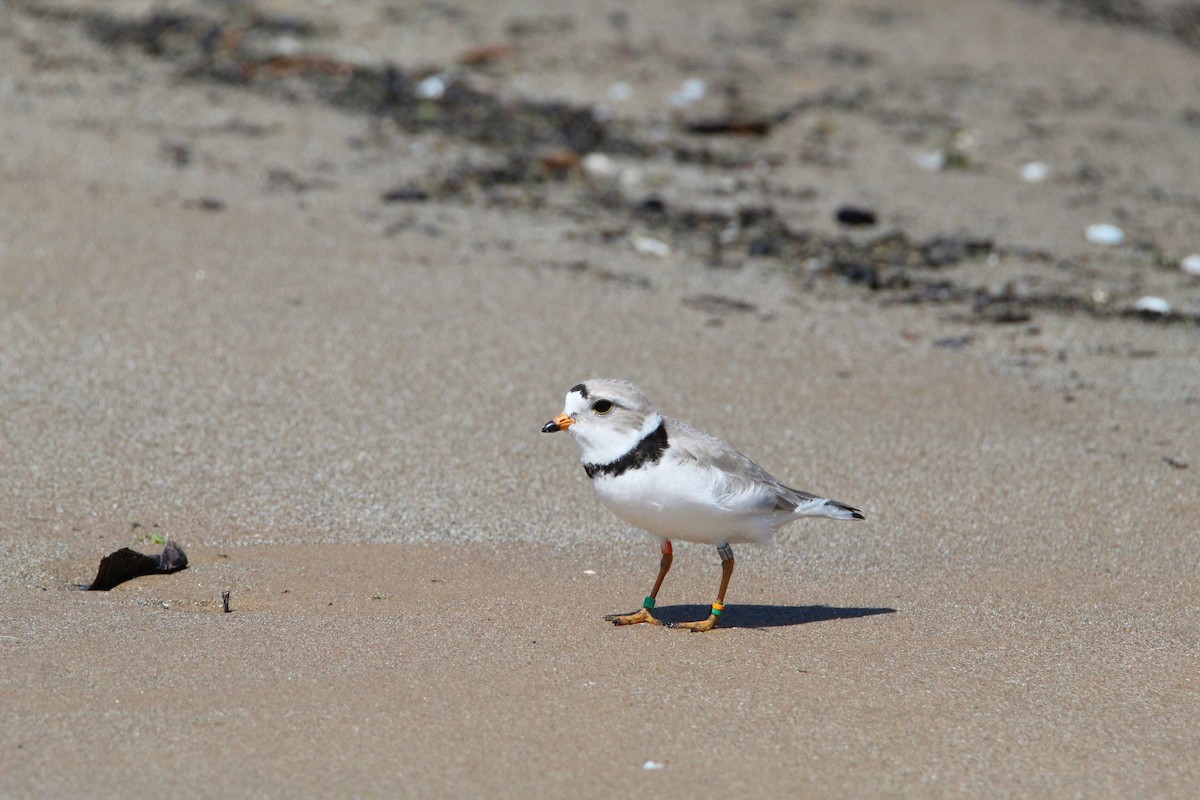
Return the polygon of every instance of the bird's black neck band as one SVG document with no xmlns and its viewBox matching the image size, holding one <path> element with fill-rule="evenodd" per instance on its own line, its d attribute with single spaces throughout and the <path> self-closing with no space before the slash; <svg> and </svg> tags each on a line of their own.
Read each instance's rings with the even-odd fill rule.
<svg viewBox="0 0 1200 800">
<path fill-rule="evenodd" d="M 629 470 L 659 461 L 669 444 L 664 420 L 660 420 L 659 425 L 644 437 L 629 451 L 615 460 L 606 464 L 584 463 L 584 468 L 589 478 L 603 476 L 616 477 Z"/>
</svg>

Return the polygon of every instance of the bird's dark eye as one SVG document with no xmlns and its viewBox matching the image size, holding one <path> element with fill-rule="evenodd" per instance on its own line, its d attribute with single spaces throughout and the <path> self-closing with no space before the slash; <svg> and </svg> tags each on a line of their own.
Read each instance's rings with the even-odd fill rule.
<svg viewBox="0 0 1200 800">
<path fill-rule="evenodd" d="M 603 415 L 608 413 L 613 409 L 613 404 L 610 400 L 601 399 L 592 404 L 592 409 L 598 414 Z"/>
</svg>

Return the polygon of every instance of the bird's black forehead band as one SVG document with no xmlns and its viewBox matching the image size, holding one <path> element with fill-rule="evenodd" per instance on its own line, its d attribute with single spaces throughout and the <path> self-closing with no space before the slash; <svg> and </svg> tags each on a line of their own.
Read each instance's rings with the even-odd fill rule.
<svg viewBox="0 0 1200 800">
<path fill-rule="evenodd" d="M 573 387 L 570 391 L 571 393 L 578 392 L 585 400 L 589 398 L 589 393 L 585 384 L 581 383 Z"/>
</svg>

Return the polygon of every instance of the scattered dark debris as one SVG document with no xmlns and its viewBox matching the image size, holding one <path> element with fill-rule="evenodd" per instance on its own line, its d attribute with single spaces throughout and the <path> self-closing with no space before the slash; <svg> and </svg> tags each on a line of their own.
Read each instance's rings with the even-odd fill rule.
<svg viewBox="0 0 1200 800">
<path fill-rule="evenodd" d="M 685 124 L 684 129 L 689 133 L 697 135 L 723 135 L 764 137 L 770 132 L 772 125 L 771 120 L 733 117 L 722 117 L 692 121 Z"/>
<path fill-rule="evenodd" d="M 665 200 L 656 195 L 652 195 L 633 205 L 632 210 L 634 215 L 652 224 L 663 224 L 669 221 Z"/>
<path fill-rule="evenodd" d="M 865 283 L 874 290 L 907 288 L 915 283 L 907 271 L 916 268 L 935 268 L 952 266 L 969 259 L 987 255 L 994 249 L 990 240 L 949 237 L 936 237 L 925 242 L 915 241 L 902 232 L 891 232 L 866 241 L 859 241 L 848 238 L 824 238 L 809 234 L 791 234 L 797 245 L 797 257 L 817 268 L 839 274 L 857 283 Z"/>
<path fill-rule="evenodd" d="M 103 11 L 74 12 L 63 20 L 81 21 L 88 35 L 109 48 L 134 46 L 153 56 L 178 62 L 183 77 L 243 86 L 290 99 L 304 91 L 337 108 L 392 118 L 402 128 L 413 131 L 430 130 L 523 152 L 542 147 L 565 146 L 580 155 L 605 145 L 610 152 L 643 151 L 643 147 L 608 136 L 606 127 L 595 119 L 591 109 L 559 102 L 508 101 L 470 87 L 461 79 L 450 77 L 440 98 L 421 97 L 417 90 L 418 79 L 392 64 L 373 66 L 343 61 L 321 53 L 282 54 L 272 49 L 280 35 L 311 39 L 320 32 L 315 24 L 303 19 L 259 12 L 250 4 L 231 4 L 231 11 L 221 16 L 159 11 L 136 17 L 120 17 Z M 499 57 L 503 51 L 494 47 L 463 55 L 478 62 Z"/>
<path fill-rule="evenodd" d="M 1172 467 L 1178 469 L 1187 469 L 1189 465 L 1188 461 L 1182 456 L 1176 456 L 1168 455 L 1163 457 L 1163 461 Z"/>
<path fill-rule="evenodd" d="M 329 76 L 348 77 L 355 68 L 348 63 L 339 61 L 330 57 L 319 55 L 275 55 L 266 57 L 257 62 L 245 62 L 240 65 L 240 76 L 247 81 L 276 79 L 294 75 L 316 74 Z"/>
<path fill-rule="evenodd" d="M 356 64 L 319 51 L 320 26 L 301 16 L 263 12 L 252 2 L 207 4 L 203 13 L 158 10 L 135 16 L 118 16 L 107 11 L 29 7 L 26 13 L 82 27 L 100 45 L 115 49 L 131 47 L 170 62 L 180 78 L 241 87 L 285 100 L 308 99 L 391 123 L 408 132 L 431 132 L 492 147 L 493 153 L 461 162 L 419 186 L 402 186 L 383 193 L 383 203 L 409 203 L 477 192 L 485 202 L 536 205 L 545 201 L 538 192 L 575 179 L 581 159 L 594 151 L 635 159 L 659 159 L 717 169 L 740 170 L 784 162 L 789 156 L 721 142 L 719 136 L 762 136 L 796 115 L 823 111 L 860 112 L 873 96 L 869 85 L 847 83 L 799 98 L 764 116 L 746 116 L 733 107 L 723 116 L 691 121 L 662 141 L 620 122 L 598 118 L 591 106 L 503 97 L 472 85 L 473 69 L 448 70 L 446 64 L 409 72 L 393 64 Z M 1200 324 L 1200 313 L 1193 311 L 1153 314 L 1094 300 L 1088 287 L 1037 294 L 999 292 L 938 271 L 992 255 L 1062 265 L 1052 254 L 1013 247 L 1000 248 L 988 238 L 952 235 L 917 241 L 902 232 L 885 233 L 864 241 L 792 228 L 769 200 L 730 213 L 690 208 L 655 196 L 632 199 L 586 187 L 582 196 L 596 209 L 632 216 L 655 237 L 703 256 L 711 266 L 738 266 L 740 257 L 776 259 L 802 282 L 833 276 L 878 293 L 882 302 L 967 304 L 974 322 L 1027 323 L 1036 311 L 1134 319 L 1156 324 Z M 1200 12 L 1183 6 L 1160 13 L 1135 0 L 1067 0 L 1066 8 L 1105 19 L 1152 25 L 1200 47 Z M 575 25 L 569 17 L 546 16 L 513 21 L 505 34 L 515 43 L 493 43 L 461 52 L 458 63 L 478 67 L 516 56 L 521 37 L 554 34 Z M 307 178 L 279 168 L 267 177 L 268 189 L 303 192 L 332 185 L 326 178 Z M 842 225 L 866 227 L 878 223 L 874 210 L 844 205 L 835 216 Z M 164 142 L 163 156 L 182 169 L 196 157 L 187 142 Z M 921 121 L 946 126 L 947 167 L 953 167 L 958 133 L 947 118 Z M 1084 185 L 1104 182 L 1103 170 L 1085 162 L 1074 177 Z M 418 88 L 432 74 L 444 79 L 444 90 L 430 98 Z M 642 278 L 590 269 L 596 277 L 645 285 Z M 280 53 L 280 36 L 301 40 L 302 52 Z M 864 64 L 871 54 L 850 51 L 830 57 Z M 1200 125 L 1200 108 L 1181 111 L 1184 124 Z M 221 201 L 207 197 L 198 207 L 215 212 L 224 207 Z M 912 123 L 903 115 L 892 122 Z"/>
<path fill-rule="evenodd" d="M 193 152 L 190 144 L 186 142 L 170 141 L 165 141 L 160 144 L 160 149 L 164 157 L 172 164 L 176 167 L 181 169 L 191 165 L 193 158 Z"/>
<path fill-rule="evenodd" d="M 97 574 L 89 589 L 95 591 L 107 591 L 124 582 L 145 575 L 174 573 L 186 568 L 188 564 L 186 555 L 180 546 L 174 542 L 167 542 L 162 553 L 156 556 L 151 556 L 139 553 L 129 548 L 123 548 L 103 558 L 100 563 Z"/>
<path fill-rule="evenodd" d="M 459 54 L 457 62 L 465 66 L 479 66 L 513 58 L 517 53 L 517 48 L 511 44 L 503 43 L 494 44 L 471 47 Z"/>
<path fill-rule="evenodd" d="M 836 210 L 835 219 L 841 224 L 852 227 L 859 227 L 874 226 L 877 222 L 876 212 L 868 208 L 850 205 L 843 205 Z"/>
<path fill-rule="evenodd" d="M 231 613 L 231 590 L 224 590 L 221 594 L 223 613 Z"/>
<path fill-rule="evenodd" d="M 219 198 L 211 197 L 204 197 L 194 200 L 187 200 L 184 204 L 184 208 L 195 209 L 211 212 L 219 212 L 225 210 L 226 206 L 225 202 Z"/>
<path fill-rule="evenodd" d="M 1012 324 L 1029 322 L 1033 315 L 1030 309 L 1021 305 L 1019 301 L 1010 298 L 985 296 L 978 296 L 974 302 L 974 311 L 980 319 L 999 324 Z"/>
<path fill-rule="evenodd" d="M 534 16 L 513 19 L 506 27 L 506 33 L 515 38 L 538 35 L 560 35 L 569 33 L 575 29 L 575 19 L 568 15 L 543 14 Z"/>
<path fill-rule="evenodd" d="M 429 199 L 429 194 L 426 190 L 416 186 L 403 186 L 386 191 L 382 196 L 383 203 L 401 203 L 424 202 Z"/>
<path fill-rule="evenodd" d="M 952 265 L 968 259 L 987 255 L 994 249 L 994 243 L 989 239 L 978 239 L 963 237 L 936 237 L 921 246 L 924 265 L 934 267 Z"/>
<path fill-rule="evenodd" d="M 932 341 L 932 344 L 937 347 L 955 350 L 963 349 L 974 341 L 974 337 L 970 334 L 961 334 L 961 335 L 939 338 Z"/>
<path fill-rule="evenodd" d="M 834 275 L 883 295 L 884 302 L 917 303 L 968 303 L 978 321 L 1008 324 L 1029 322 L 1037 310 L 1063 314 L 1084 313 L 1096 318 L 1130 318 L 1163 324 L 1200 324 L 1200 313 L 1175 310 L 1165 313 L 1149 313 L 1129 307 L 1115 307 L 1092 297 L 1085 286 L 1076 291 L 1041 292 L 1017 291 L 1010 285 L 998 290 L 985 286 L 972 286 L 961 278 L 950 279 L 938 273 L 945 269 L 995 254 L 1026 261 L 1057 263 L 1051 254 L 1025 248 L 1001 249 L 990 238 L 941 236 L 916 241 L 903 232 L 886 233 L 864 240 L 843 236 L 829 236 L 789 227 L 770 206 L 746 206 L 731 214 L 684 209 L 670 212 L 663 206 L 663 224 L 675 240 L 702 239 L 710 248 L 713 237 L 731 229 L 737 230 L 736 242 L 721 241 L 723 256 L 739 248 L 750 257 L 768 256 L 782 260 L 796 277 L 806 281 L 822 275 Z M 650 222 L 646 214 L 638 214 L 643 221 Z"/>
<path fill-rule="evenodd" d="M 1153 34 L 1172 36 L 1190 47 L 1200 48 L 1200 7 L 1193 3 L 1154 3 L 1141 0 L 1058 0 L 1052 7 L 1061 13 L 1072 14 L 1127 27 L 1136 27 Z"/>
<path fill-rule="evenodd" d="M 749 302 L 717 294 L 703 293 L 683 298 L 683 305 L 711 314 L 744 313 L 758 311 L 758 306 Z"/>
<path fill-rule="evenodd" d="M 825 61 L 830 64 L 860 69 L 868 66 L 875 60 L 870 52 L 850 45 L 842 44 L 833 44 L 823 49 L 821 54 Z"/>
<path fill-rule="evenodd" d="M 526 154 L 510 153 L 500 159 L 478 162 L 471 160 L 464 160 L 450 169 L 441 179 L 435 190 L 438 195 L 468 194 L 472 189 L 486 192 L 502 187 L 528 187 L 551 180 L 561 180 L 564 176 L 546 168 L 536 159 Z"/>
<path fill-rule="evenodd" d="M 252 139 L 262 139 L 272 132 L 273 126 L 248 122 L 239 118 L 235 118 L 213 129 L 218 132 L 241 136 Z"/>
<path fill-rule="evenodd" d="M 138 18 L 122 18 L 102 11 L 86 12 L 75 9 L 65 10 L 70 19 L 82 21 L 88 34 L 107 47 L 135 46 L 152 56 L 176 56 L 197 51 L 209 55 L 235 47 L 245 32 L 274 37 L 285 35 L 301 38 L 316 36 L 318 28 L 310 21 L 294 17 L 267 14 L 247 6 L 240 6 L 228 19 L 219 20 L 181 12 L 157 10 Z M 46 17 L 58 9 L 46 9 L 40 12 Z"/>
<path fill-rule="evenodd" d="M 423 221 L 415 217 L 409 217 L 389 223 L 382 232 L 387 237 L 392 237 L 411 232 L 430 238 L 439 238 L 443 236 L 444 232 L 443 228 L 435 224 Z"/>
<path fill-rule="evenodd" d="M 614 271 L 604 267 L 595 266 L 585 259 L 580 259 L 564 264 L 554 263 L 547 265 L 554 269 L 559 269 L 574 273 L 587 275 L 597 280 L 621 284 L 636 288 L 647 289 L 652 287 L 651 281 L 645 277 L 631 273 Z"/>
<path fill-rule="evenodd" d="M 962 302 L 970 296 L 970 292 L 965 288 L 946 280 L 937 279 L 922 281 L 910 291 L 896 296 L 896 301 L 905 304 L 945 304 L 953 302 Z M 908 286 L 912 286 L 912 278 L 906 274 L 901 276 Z"/>
<path fill-rule="evenodd" d="M 304 178 L 291 170 L 283 168 L 270 168 L 267 172 L 266 180 L 268 191 L 303 193 L 313 190 L 334 188 L 335 183 L 327 178 Z"/>
<path fill-rule="evenodd" d="M 541 166 L 551 173 L 560 175 L 570 170 L 578 168 L 581 163 L 581 156 L 569 147 L 555 146 L 542 151 L 538 156 L 538 160 Z"/>
</svg>

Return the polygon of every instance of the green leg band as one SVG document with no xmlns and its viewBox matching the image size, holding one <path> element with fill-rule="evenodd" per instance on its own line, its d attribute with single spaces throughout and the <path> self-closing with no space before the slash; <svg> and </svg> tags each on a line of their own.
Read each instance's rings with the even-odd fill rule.
<svg viewBox="0 0 1200 800">
<path fill-rule="evenodd" d="M 644 598 L 643 607 L 648 610 L 652 610 L 655 606 L 656 601 L 654 597 L 649 595 Z"/>
<path fill-rule="evenodd" d="M 711 609 L 711 615 L 719 617 L 723 612 L 723 608 L 718 608 L 714 605 Z"/>
</svg>

